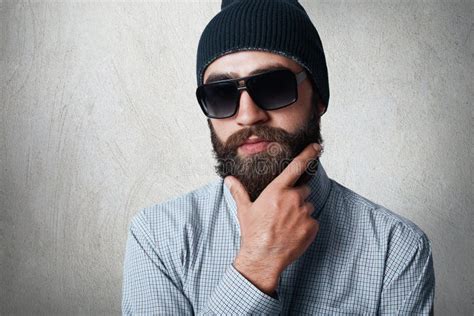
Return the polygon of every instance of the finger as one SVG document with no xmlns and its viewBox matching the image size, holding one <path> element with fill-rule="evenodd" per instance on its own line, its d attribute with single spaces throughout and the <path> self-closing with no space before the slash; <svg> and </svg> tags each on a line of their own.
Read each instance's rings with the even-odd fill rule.
<svg viewBox="0 0 474 316">
<path fill-rule="evenodd" d="M 250 198 L 246 190 L 243 185 L 242 185 L 238 179 L 232 176 L 227 176 L 224 180 L 224 181 L 226 185 L 233 197 L 236 202 L 237 206 L 246 205 L 250 204 Z"/>
<path fill-rule="evenodd" d="M 308 185 L 301 185 L 294 188 L 294 190 L 298 192 L 300 195 L 303 201 L 307 199 L 311 192 L 311 187 Z"/>
<path fill-rule="evenodd" d="M 315 207 L 313 203 L 308 201 L 309 202 L 305 202 L 303 206 L 306 210 L 309 216 L 311 216 L 315 209 Z"/>
<path fill-rule="evenodd" d="M 314 232 L 316 236 L 319 231 L 320 229 L 320 224 L 319 220 L 312 218 L 314 220 L 313 225 L 314 223 L 314 229 L 315 227 Z"/>
<path fill-rule="evenodd" d="M 311 161 L 317 159 L 320 153 L 321 147 L 319 144 L 315 143 L 313 144 L 309 144 L 299 155 L 295 157 L 277 177 L 272 181 L 271 185 L 279 185 L 288 187 L 292 187 L 299 178 L 305 171 L 307 167 Z"/>
</svg>

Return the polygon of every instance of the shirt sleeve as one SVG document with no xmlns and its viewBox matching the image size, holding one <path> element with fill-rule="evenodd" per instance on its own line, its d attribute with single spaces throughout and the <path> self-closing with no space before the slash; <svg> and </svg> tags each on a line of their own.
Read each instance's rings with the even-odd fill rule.
<svg viewBox="0 0 474 316">
<path fill-rule="evenodd" d="M 139 217 L 135 217 L 132 221 L 129 227 L 124 260 L 123 282 L 122 289 L 122 315 L 193 315 L 193 308 L 189 300 L 184 294 L 182 290 L 182 284 L 177 272 L 166 263 L 165 257 L 157 248 L 150 235 L 145 221 Z"/>
<path fill-rule="evenodd" d="M 390 248 L 387 261 L 385 281 L 381 296 L 381 304 L 380 315 L 433 315 L 434 306 L 435 280 L 431 247 L 431 243 L 424 234 L 417 240 L 410 242 L 405 239 L 401 238 L 402 234 L 396 234 L 393 239 L 393 244 Z"/>
<path fill-rule="evenodd" d="M 230 263 L 225 272 L 218 285 L 214 290 L 205 307 L 198 315 L 251 315 L 278 315 L 281 311 L 280 301 L 278 299 L 278 292 L 276 291 L 275 298 L 263 292 L 247 279 Z"/>
<path fill-rule="evenodd" d="M 167 243 L 157 243 L 153 239 L 145 217 L 140 214 L 132 219 L 128 231 L 124 260 L 122 292 L 122 315 L 194 315 L 195 311 L 190 300 L 184 293 L 182 279 L 179 272 L 166 255 Z M 280 304 L 277 291 L 275 298 L 264 293 L 242 275 L 233 265 L 229 264 L 225 272 L 203 308 L 197 315 L 247 314 L 274 315 L 280 313 Z"/>
</svg>

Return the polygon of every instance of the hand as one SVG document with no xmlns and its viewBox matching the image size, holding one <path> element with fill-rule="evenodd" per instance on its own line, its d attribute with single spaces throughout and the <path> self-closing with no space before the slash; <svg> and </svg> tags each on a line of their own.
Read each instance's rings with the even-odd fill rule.
<svg viewBox="0 0 474 316">
<path fill-rule="evenodd" d="M 270 292 L 276 287 L 279 276 L 285 268 L 303 254 L 315 238 L 319 229 L 319 222 L 311 217 L 314 207 L 312 203 L 304 201 L 312 191 L 308 185 L 294 186 L 310 162 L 320 155 L 321 148 L 320 144 L 310 144 L 265 188 L 256 200 L 252 203 L 247 192 L 242 184 L 234 177 L 230 176 L 226 177 L 225 182 L 237 204 L 237 214 L 241 230 L 241 247 L 233 265 L 240 271 L 247 271 L 247 277 L 252 275 L 256 281 L 260 280 L 262 288 Z"/>
</svg>

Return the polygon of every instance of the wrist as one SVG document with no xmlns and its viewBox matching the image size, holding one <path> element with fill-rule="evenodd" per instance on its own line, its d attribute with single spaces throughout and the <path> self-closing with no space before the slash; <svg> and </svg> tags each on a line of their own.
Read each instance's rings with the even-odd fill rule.
<svg viewBox="0 0 474 316">
<path fill-rule="evenodd" d="M 280 278 L 280 272 L 277 268 L 270 266 L 257 264 L 244 258 L 237 256 L 234 260 L 233 264 L 234 268 L 238 271 L 248 280 L 263 292 L 273 297 L 277 296 L 275 291 L 278 286 L 279 276 Z"/>
<path fill-rule="evenodd" d="M 237 265 L 243 269 L 261 272 L 271 276 L 278 278 L 281 273 L 284 270 L 279 267 L 274 260 L 256 260 L 249 256 L 241 253 L 238 253 L 233 262 L 235 267 Z"/>
</svg>

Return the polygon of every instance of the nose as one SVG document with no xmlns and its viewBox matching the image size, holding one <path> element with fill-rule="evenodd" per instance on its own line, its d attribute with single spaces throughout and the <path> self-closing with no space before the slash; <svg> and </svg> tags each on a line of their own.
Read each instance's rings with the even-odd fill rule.
<svg viewBox="0 0 474 316">
<path fill-rule="evenodd" d="M 243 90 L 240 95 L 239 106 L 236 118 L 237 123 L 242 126 L 248 126 L 262 123 L 268 120 L 269 118 L 267 111 L 264 110 L 257 106 L 257 105 L 246 90 Z"/>
</svg>

